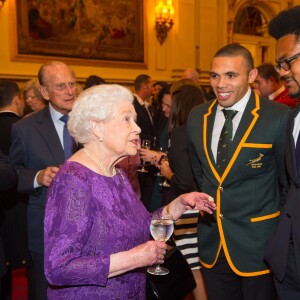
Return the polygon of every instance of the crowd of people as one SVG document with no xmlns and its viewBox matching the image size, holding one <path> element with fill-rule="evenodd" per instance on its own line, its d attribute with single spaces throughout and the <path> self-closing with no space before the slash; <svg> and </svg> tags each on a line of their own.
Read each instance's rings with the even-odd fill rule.
<svg viewBox="0 0 300 300">
<path fill-rule="evenodd" d="M 134 91 L 117 84 L 109 84 L 98 75 L 90 75 L 82 88 L 77 84 L 75 74 L 69 66 L 59 61 L 49 61 L 41 66 L 36 79 L 27 83 L 22 96 L 18 85 L 10 80 L 0 80 L 0 196 L 0 257 L 1 299 L 10 299 L 12 270 L 22 267 L 27 267 L 28 287 L 28 300 L 59 299 L 155 299 L 147 283 L 146 267 L 164 263 L 167 246 L 166 242 L 150 239 L 151 216 L 158 213 L 163 216 L 170 215 L 174 221 L 173 239 L 185 258 L 198 285 L 184 300 L 291 300 L 300 299 L 300 250 L 299 220 L 300 120 L 299 107 L 296 100 L 300 98 L 300 5 L 278 14 L 269 24 L 269 32 L 276 40 L 276 65 L 265 63 L 256 67 L 248 49 L 238 44 L 228 44 L 219 49 L 211 59 L 210 76 L 211 92 L 198 85 L 199 75 L 195 69 L 186 69 L 179 80 L 171 83 L 153 82 L 151 76 L 142 73 L 134 79 Z"/>
</svg>

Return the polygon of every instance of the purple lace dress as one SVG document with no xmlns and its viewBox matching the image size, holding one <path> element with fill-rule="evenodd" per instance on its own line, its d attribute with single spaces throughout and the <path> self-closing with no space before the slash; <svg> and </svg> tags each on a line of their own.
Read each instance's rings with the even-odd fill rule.
<svg viewBox="0 0 300 300">
<path fill-rule="evenodd" d="M 112 300 L 145 299 L 145 275 L 144 270 L 136 270 L 108 279 L 110 260 L 110 254 L 128 250 L 149 240 L 150 235 L 149 230 L 150 216 L 132 189 L 128 180 L 123 171 L 112 177 L 101 176 L 82 165 L 75 162 L 66 162 L 60 169 L 49 189 L 45 218 L 45 273 L 50 285 L 48 292 L 48 299 L 95 299 Z"/>
</svg>

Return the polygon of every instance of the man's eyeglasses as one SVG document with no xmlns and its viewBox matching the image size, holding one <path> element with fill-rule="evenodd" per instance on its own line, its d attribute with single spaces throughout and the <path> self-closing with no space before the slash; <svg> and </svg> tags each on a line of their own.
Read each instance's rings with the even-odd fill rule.
<svg viewBox="0 0 300 300">
<path fill-rule="evenodd" d="M 295 55 L 282 61 L 277 63 L 278 64 L 274 66 L 276 71 L 279 72 L 280 72 L 280 69 L 282 69 L 286 71 L 290 70 L 291 68 L 291 62 L 292 62 L 300 56 L 300 52 Z"/>
</svg>

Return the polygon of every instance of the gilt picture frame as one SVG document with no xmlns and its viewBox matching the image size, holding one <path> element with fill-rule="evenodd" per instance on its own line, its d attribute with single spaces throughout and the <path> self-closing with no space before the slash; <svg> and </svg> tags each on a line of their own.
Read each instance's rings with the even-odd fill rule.
<svg viewBox="0 0 300 300">
<path fill-rule="evenodd" d="M 24 61 L 43 62 L 47 60 L 61 60 L 74 65 L 91 65 L 96 66 L 146 68 L 144 9 L 144 0 L 67 0 L 63 1 L 55 0 L 15 0 L 13 10 L 15 14 L 12 19 L 14 20 L 13 29 L 16 37 L 13 43 L 13 60 Z"/>
</svg>

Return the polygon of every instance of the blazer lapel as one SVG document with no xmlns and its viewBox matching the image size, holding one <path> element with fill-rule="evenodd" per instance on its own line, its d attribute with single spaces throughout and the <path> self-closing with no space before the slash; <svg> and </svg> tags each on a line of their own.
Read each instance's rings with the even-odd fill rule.
<svg viewBox="0 0 300 300">
<path fill-rule="evenodd" d="M 37 123 L 39 123 L 38 129 L 41 139 L 43 139 L 48 146 L 48 148 L 57 164 L 58 165 L 63 164 L 61 163 L 65 160 L 64 156 L 64 152 L 57 132 L 52 120 L 49 109 L 48 107 L 44 109 L 42 114 L 41 114 L 39 119 L 37 119 Z"/>
<path fill-rule="evenodd" d="M 285 151 L 286 164 L 287 170 L 291 178 L 295 179 L 300 176 L 300 168 L 297 170 L 296 158 L 295 153 L 295 143 L 293 135 L 294 123 L 296 117 L 300 110 L 300 105 L 298 105 L 290 114 L 288 121 L 287 128 L 286 147 Z"/>
<path fill-rule="evenodd" d="M 260 101 L 259 96 L 252 92 L 249 100 L 247 104 L 242 117 L 233 140 L 230 146 L 229 153 L 229 162 L 221 177 L 220 184 L 224 181 L 230 170 L 238 157 L 243 145 L 247 139 L 252 130 L 256 123 L 259 117 Z"/>
<path fill-rule="evenodd" d="M 206 158 L 211 169 L 218 182 L 220 181 L 220 176 L 216 169 L 216 165 L 211 148 L 212 136 L 213 129 L 214 123 L 217 107 L 217 100 L 214 100 L 212 104 L 209 107 L 207 112 L 204 116 L 203 131 L 203 142 Z"/>
</svg>

